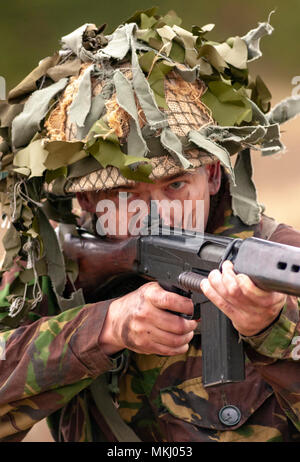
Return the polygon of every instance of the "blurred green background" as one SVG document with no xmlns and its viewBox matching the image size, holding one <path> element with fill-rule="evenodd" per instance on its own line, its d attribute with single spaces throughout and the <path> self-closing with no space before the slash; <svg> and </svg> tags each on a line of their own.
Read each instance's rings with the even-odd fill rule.
<svg viewBox="0 0 300 462">
<path fill-rule="evenodd" d="M 70 32 L 86 22 L 97 24 L 108 23 L 107 32 L 111 31 L 123 20 L 127 18 L 137 9 L 144 9 L 156 5 L 160 7 L 160 12 L 164 13 L 170 9 L 174 9 L 183 20 L 183 27 L 189 27 L 194 24 L 201 25 L 212 22 L 216 24 L 215 30 L 210 34 L 211 38 L 220 41 L 230 36 L 243 35 L 259 21 L 266 21 L 270 11 L 275 9 L 276 13 L 272 17 L 271 23 L 275 28 L 273 35 L 264 39 L 262 46 L 265 56 L 263 62 L 255 64 L 256 69 L 263 70 L 264 74 L 275 75 L 284 79 L 288 85 L 292 76 L 300 73 L 299 54 L 299 40 L 300 0 L 290 0 L 286 2 L 275 0 L 252 0 L 248 2 L 241 0 L 211 0 L 207 2 L 200 0 L 196 1 L 168 0 L 157 2 L 145 0 L 108 1 L 92 0 L 15 0 L 6 2 L 2 0 L 0 16 L 1 74 L 6 77 L 9 89 L 13 86 L 36 65 L 40 59 L 53 53 L 59 46 L 60 37 Z"/>
<path fill-rule="evenodd" d="M 0 72 L 7 80 L 7 90 L 13 87 L 36 66 L 39 60 L 60 48 L 60 38 L 87 22 L 99 25 L 107 23 L 107 33 L 113 31 L 116 26 L 129 17 L 138 9 L 144 9 L 159 5 L 161 15 L 173 8 L 183 20 L 183 27 L 215 23 L 216 27 L 210 34 L 210 38 L 221 41 L 231 36 L 245 34 L 260 22 L 266 21 L 271 11 L 276 10 L 270 20 L 275 30 L 273 34 L 262 39 L 261 46 L 263 53 L 263 58 L 250 64 L 250 71 L 252 75 L 260 74 L 267 83 L 273 95 L 274 104 L 283 98 L 291 95 L 293 89 L 292 78 L 300 75 L 300 0 L 290 0 L 286 2 L 275 0 L 252 0 L 247 2 L 243 0 L 211 0 L 207 2 L 203 0 L 166 0 L 154 3 L 150 0 L 105 1 L 95 0 L 15 0 L 6 2 L 2 0 L 0 14 L 0 35 L 1 51 Z M 268 213 L 277 217 L 278 221 L 285 221 L 300 229 L 300 214 L 296 213 L 300 197 L 299 172 L 300 166 L 298 129 L 300 118 L 283 125 L 283 141 L 287 148 L 286 153 L 275 158 L 262 158 L 258 152 L 254 153 L 254 176 L 259 192 L 259 200 L 266 204 Z"/>
<path fill-rule="evenodd" d="M 209 23 L 215 23 L 216 27 L 210 35 L 211 40 L 222 41 L 230 36 L 243 35 L 256 26 L 258 22 L 266 21 L 271 11 L 276 10 L 270 20 L 275 30 L 272 36 L 263 38 L 261 45 L 264 54 L 263 58 L 250 65 L 250 70 L 253 75 L 260 74 L 267 83 L 274 97 L 274 104 L 284 97 L 290 96 L 293 89 L 292 78 L 300 75 L 300 0 L 281 1 L 275 0 L 252 0 L 247 2 L 243 0 L 229 0 L 191 1 L 167 0 L 154 3 L 150 0 L 101 1 L 95 0 L 20 0 L 2 1 L 0 13 L 0 41 L 1 47 L 0 74 L 6 78 L 8 90 L 13 87 L 35 67 L 40 59 L 51 54 L 59 48 L 60 38 L 87 22 L 99 24 L 108 23 L 107 33 L 111 32 L 114 28 L 138 9 L 145 9 L 156 5 L 160 7 L 161 15 L 173 8 L 183 20 L 183 27 L 187 28 L 195 24 L 200 26 Z M 254 176 L 258 191 L 259 200 L 266 205 L 268 215 L 274 216 L 279 222 L 284 222 L 300 229 L 300 183 L 299 179 L 300 165 L 299 133 L 300 117 L 282 126 L 283 141 L 287 148 L 286 153 L 263 159 L 258 152 L 253 153 Z M 34 427 L 27 437 L 25 441 L 52 441 L 44 421 Z"/>
</svg>

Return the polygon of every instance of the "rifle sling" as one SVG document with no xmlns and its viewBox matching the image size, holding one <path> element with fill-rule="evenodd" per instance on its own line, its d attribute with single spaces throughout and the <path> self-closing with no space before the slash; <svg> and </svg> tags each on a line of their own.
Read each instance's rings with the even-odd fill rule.
<svg viewBox="0 0 300 462">
<path fill-rule="evenodd" d="M 91 393 L 99 411 L 112 432 L 116 438 L 118 442 L 141 442 L 141 441 L 132 429 L 124 422 L 120 416 L 109 392 L 105 373 L 103 374 L 95 380 L 90 386 Z"/>
</svg>

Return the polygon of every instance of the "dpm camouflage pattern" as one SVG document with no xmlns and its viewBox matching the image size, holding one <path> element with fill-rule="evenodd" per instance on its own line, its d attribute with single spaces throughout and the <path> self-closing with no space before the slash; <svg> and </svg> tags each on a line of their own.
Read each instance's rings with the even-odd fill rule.
<svg viewBox="0 0 300 462">
<path fill-rule="evenodd" d="M 131 353 L 131 360 L 128 370 L 120 379 L 119 412 L 122 417 L 136 432 L 143 441 L 203 442 L 207 441 L 234 442 L 253 441 L 257 442 L 276 441 L 300 441 L 299 363 L 291 359 L 294 346 L 291 341 L 300 332 L 299 317 L 299 301 L 294 297 L 288 297 L 288 301 L 275 325 L 260 335 L 252 338 L 243 338 L 246 342 L 246 378 L 245 382 L 219 385 L 214 387 L 204 388 L 201 375 L 202 365 L 201 334 L 196 332 L 187 353 L 177 357 L 163 357 L 155 355 L 143 355 Z M 261 237 L 260 229 L 241 229 L 237 220 L 227 210 L 224 226 L 217 229 L 214 233 L 243 238 L 254 236 Z M 228 404 L 238 407 L 241 413 L 241 420 L 234 426 L 224 425 L 219 418 L 219 411 Z M 300 233 L 295 232 L 298 238 L 298 245 L 300 245 Z M 271 240 L 277 240 L 274 233 Z"/>
<path fill-rule="evenodd" d="M 119 413 L 144 441 L 299 441 L 300 434 L 299 364 L 292 359 L 293 339 L 300 334 L 299 309 L 296 297 L 290 297 L 278 321 L 260 336 L 244 339 L 247 352 L 247 377 L 245 382 L 225 385 L 205 389 L 202 384 L 201 334 L 196 333 L 186 354 L 174 357 L 130 354 L 127 369 L 117 378 L 119 391 L 115 388 L 115 398 L 119 403 Z M 98 343 L 98 339 L 110 301 L 89 304 L 59 313 L 48 277 L 44 276 L 42 287 L 44 296 L 42 301 L 30 315 L 30 321 L 19 328 L 3 331 L 0 336 L 1 343 L 5 343 L 6 360 L 0 361 L 0 436 L 2 441 L 20 441 L 34 424 L 47 416 L 53 437 L 57 441 L 116 441 L 95 405 L 88 386 L 101 374 L 114 368 L 115 361 L 104 355 Z M 264 236 L 260 225 L 247 227 L 227 209 L 223 225 L 214 230 L 216 234 L 238 237 Z M 15 267 L 4 275 L 0 289 L 2 309 L 8 306 L 9 293 L 15 289 L 18 273 L 18 263 Z M 237 406 L 241 412 L 241 421 L 235 426 L 229 428 L 220 422 L 218 415 L 221 408 L 228 404 Z M 270 239 L 300 246 L 300 233 L 288 227 L 279 225 L 281 233 L 275 231 Z"/>
<path fill-rule="evenodd" d="M 85 305 L 57 314 L 59 310 L 56 305 L 49 279 L 46 275 L 43 279 L 43 287 L 44 297 L 35 313 L 31 313 L 32 323 L 18 328 L 1 332 L 0 339 L 5 351 L 5 360 L 0 361 L 1 378 L 0 393 L 0 435 L 1 441 L 20 441 L 35 423 L 61 408 L 104 371 L 112 367 L 112 362 L 102 354 L 97 342 L 105 316 L 107 303 Z M 18 274 L 17 265 L 4 275 L 0 289 L 2 305 L 13 286 Z"/>
</svg>

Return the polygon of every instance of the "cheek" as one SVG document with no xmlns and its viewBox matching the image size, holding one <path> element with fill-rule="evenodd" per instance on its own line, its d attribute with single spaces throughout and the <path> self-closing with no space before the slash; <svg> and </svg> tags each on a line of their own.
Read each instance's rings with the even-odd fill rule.
<svg viewBox="0 0 300 462">
<path fill-rule="evenodd" d="M 196 227 L 199 232 L 204 232 L 207 224 L 209 212 L 210 197 L 208 189 L 204 189 L 200 194 L 192 193 L 189 195 L 189 199 L 192 204 L 192 213 L 193 227 Z"/>
<path fill-rule="evenodd" d="M 201 185 L 201 188 L 199 192 L 198 190 L 197 200 L 201 200 L 202 206 L 203 221 L 204 229 L 205 230 L 207 224 L 209 212 L 210 203 L 210 199 L 209 188 L 207 183 Z M 195 198 L 195 194 L 194 192 L 194 196 Z"/>
<path fill-rule="evenodd" d="M 208 220 L 210 205 L 210 195 L 208 194 L 206 198 L 204 200 L 204 229 L 206 229 L 207 224 Z"/>
</svg>

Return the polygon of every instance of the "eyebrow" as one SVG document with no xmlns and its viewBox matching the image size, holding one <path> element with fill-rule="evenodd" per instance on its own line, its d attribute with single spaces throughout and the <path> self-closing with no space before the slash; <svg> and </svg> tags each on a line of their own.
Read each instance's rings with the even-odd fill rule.
<svg viewBox="0 0 300 462">
<path fill-rule="evenodd" d="M 182 173 L 183 172 L 175 174 L 171 176 L 170 176 L 163 181 L 162 183 L 167 183 L 171 181 L 173 181 L 180 178 L 188 176 L 192 176 L 193 174 L 193 172 L 186 172 Z"/>
</svg>

